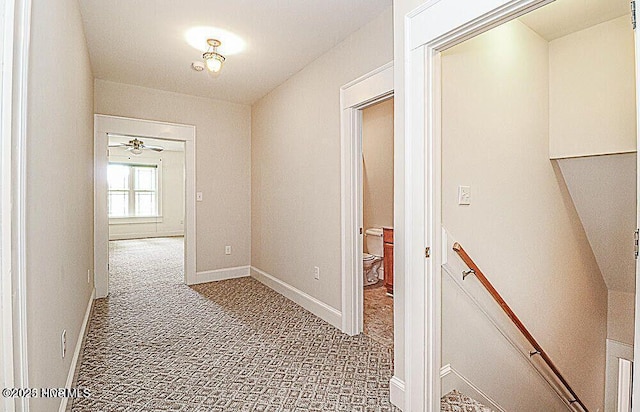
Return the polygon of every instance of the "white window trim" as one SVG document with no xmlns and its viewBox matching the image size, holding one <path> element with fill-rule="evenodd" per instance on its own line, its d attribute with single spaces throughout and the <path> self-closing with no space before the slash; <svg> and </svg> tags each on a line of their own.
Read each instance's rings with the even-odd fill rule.
<svg viewBox="0 0 640 412">
<path fill-rule="evenodd" d="M 109 164 L 114 163 L 126 165 L 131 165 L 156 166 L 157 170 L 157 202 L 158 206 L 156 215 L 148 216 L 135 216 L 109 217 L 109 225 L 143 224 L 148 223 L 162 223 L 163 219 L 163 201 L 162 196 L 163 174 L 163 169 L 162 158 L 156 159 L 148 159 L 142 158 L 138 159 L 126 156 L 112 155 L 109 158 Z M 133 192 L 133 187 L 128 190 Z"/>
</svg>

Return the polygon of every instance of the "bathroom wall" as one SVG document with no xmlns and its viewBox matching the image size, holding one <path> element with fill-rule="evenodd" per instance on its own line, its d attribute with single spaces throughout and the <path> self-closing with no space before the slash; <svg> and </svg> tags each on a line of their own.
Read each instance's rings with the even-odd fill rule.
<svg viewBox="0 0 640 412">
<path fill-rule="evenodd" d="M 394 102 L 393 98 L 366 108 L 362 112 L 363 190 L 363 228 L 382 227 L 393 227 L 394 216 L 393 211 L 394 181 L 393 165 L 394 125 L 393 118 Z M 364 242 L 365 252 L 369 253 Z"/>
<path fill-rule="evenodd" d="M 149 150 L 145 151 L 139 156 L 133 156 L 123 148 L 110 148 L 109 162 L 120 162 L 125 163 L 129 160 L 136 162 L 155 164 L 161 169 L 160 193 L 161 203 L 161 215 L 155 222 L 147 223 L 141 223 L 134 218 L 130 219 L 109 219 L 109 240 L 173 236 L 184 236 L 185 190 L 185 178 L 184 174 L 185 162 L 185 151 L 164 150 L 162 153 Z M 162 140 L 143 139 L 146 144 L 163 146 Z M 148 218 L 143 221 L 148 222 Z"/>
<path fill-rule="evenodd" d="M 516 19 L 448 50 L 442 55 L 443 225 L 465 248 L 553 360 L 590 409 L 602 408 L 604 403 L 605 359 L 605 342 L 607 330 L 607 289 L 583 228 L 559 169 L 549 158 L 549 43 Z M 447 339 L 456 327 L 455 319 L 443 320 L 443 362 L 450 363 L 479 385 L 488 385 L 495 379 L 512 380 L 520 377 L 494 374 L 491 357 L 478 358 L 476 353 L 483 353 L 480 339 Z M 471 205 L 457 205 L 458 185 L 469 185 L 471 189 Z M 496 391 L 496 398 L 505 396 Z"/>
</svg>

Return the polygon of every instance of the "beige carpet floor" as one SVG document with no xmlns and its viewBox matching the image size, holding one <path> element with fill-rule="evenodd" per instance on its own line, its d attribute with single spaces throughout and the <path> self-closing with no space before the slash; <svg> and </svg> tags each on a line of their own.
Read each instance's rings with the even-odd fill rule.
<svg viewBox="0 0 640 412">
<path fill-rule="evenodd" d="M 493 412 L 492 410 L 479 402 L 463 394 L 456 390 L 453 390 L 441 398 L 441 412 Z"/>
<path fill-rule="evenodd" d="M 250 277 L 187 287 L 182 282 L 182 238 L 167 238 L 110 242 L 110 296 L 97 300 L 93 310 L 76 385 L 89 388 L 92 396 L 86 399 L 77 399 L 72 406 L 73 411 L 328 411 L 397 411 L 389 402 L 389 380 L 392 375 L 392 349 L 363 335 L 350 337 Z"/>
</svg>

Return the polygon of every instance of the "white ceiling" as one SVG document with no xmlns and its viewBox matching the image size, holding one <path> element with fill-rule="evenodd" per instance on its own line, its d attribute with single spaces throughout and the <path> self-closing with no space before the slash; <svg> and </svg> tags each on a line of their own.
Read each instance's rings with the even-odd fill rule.
<svg viewBox="0 0 640 412">
<path fill-rule="evenodd" d="M 391 6 L 393 0 L 135 0 L 80 0 L 81 9 L 94 77 L 101 79 L 200 96 L 250 104 L 261 97 Z M 195 72 L 189 67 L 192 61 L 200 59 L 202 53 L 188 45 L 184 37 L 185 31 L 196 26 L 214 26 L 231 32 L 241 37 L 247 43 L 244 52 L 228 57 L 219 77 L 213 78 L 205 72 Z"/>
<path fill-rule="evenodd" d="M 632 293 L 635 289 L 635 261 L 633 253 L 633 233 L 636 227 L 636 153 L 631 153 L 568 159 L 562 159 L 558 161 L 564 178 L 603 277 L 608 289 Z"/>
<path fill-rule="evenodd" d="M 556 39 L 567 35 L 630 13 L 630 0 L 557 0 L 552 3 L 520 17 L 521 21 L 548 41 Z"/>
</svg>

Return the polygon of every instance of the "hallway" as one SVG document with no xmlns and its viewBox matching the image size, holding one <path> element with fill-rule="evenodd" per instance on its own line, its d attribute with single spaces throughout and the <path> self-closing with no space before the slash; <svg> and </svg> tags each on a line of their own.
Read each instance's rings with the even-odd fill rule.
<svg viewBox="0 0 640 412">
<path fill-rule="evenodd" d="M 392 348 L 383 346 L 362 335 L 351 338 L 250 277 L 187 287 L 182 282 L 182 237 L 110 242 L 110 297 L 95 302 L 78 378 L 78 386 L 91 389 L 91 397 L 74 401 L 72 411 L 354 411 L 397 411 L 389 402 L 389 380 L 392 375 Z"/>
</svg>

